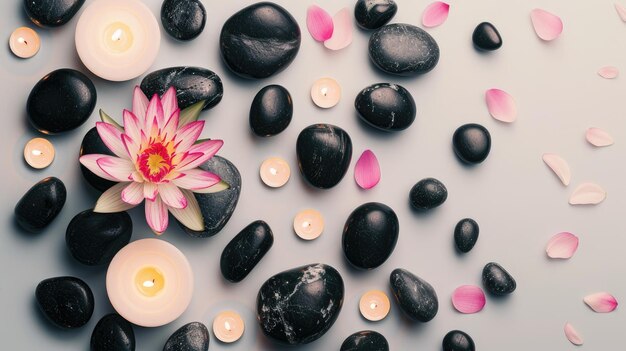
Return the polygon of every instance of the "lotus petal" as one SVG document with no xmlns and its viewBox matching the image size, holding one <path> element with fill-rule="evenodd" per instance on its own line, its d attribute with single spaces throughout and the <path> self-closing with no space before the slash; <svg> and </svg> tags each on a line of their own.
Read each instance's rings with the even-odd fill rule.
<svg viewBox="0 0 626 351">
<path fill-rule="evenodd" d="M 601 129 L 597 128 L 589 128 L 586 132 L 586 140 L 591 144 L 598 147 L 603 147 L 612 145 L 614 142 L 613 138 L 605 131 Z"/>
<path fill-rule="evenodd" d="M 571 258 L 577 250 L 579 244 L 579 240 L 577 236 L 571 233 L 567 232 L 563 232 L 555 235 L 549 240 L 547 246 L 546 250 L 547 254 L 550 258 L 567 259 Z"/>
<path fill-rule="evenodd" d="M 550 41 L 555 39 L 559 37 L 562 32 L 563 28 L 563 23 L 560 17 L 541 9 L 535 9 L 531 11 L 531 19 L 534 29 L 536 33 L 539 38 L 545 41 Z"/>
<path fill-rule="evenodd" d="M 606 196 L 606 192 L 598 185 L 594 183 L 582 183 L 576 188 L 569 199 L 569 203 L 572 205 L 593 205 L 598 204 L 605 200 Z"/>
<path fill-rule="evenodd" d="M 616 3 L 614 5 L 617 12 L 622 21 L 626 22 L 626 8 L 620 4 Z"/>
<path fill-rule="evenodd" d="M 334 26 L 332 17 L 324 10 L 316 5 L 313 5 L 308 8 L 307 13 L 307 27 L 313 39 L 320 42 L 324 42 L 332 37 Z"/>
<path fill-rule="evenodd" d="M 564 331 L 567 338 L 571 343 L 578 346 L 583 345 L 583 340 L 579 333 L 577 331 L 570 323 L 566 323 L 564 327 Z"/>
<path fill-rule="evenodd" d="M 349 8 L 346 7 L 339 11 L 333 18 L 334 28 L 333 32 L 332 37 L 324 42 L 325 47 L 331 50 L 339 50 L 344 48 L 350 45 L 352 41 L 353 31 L 352 14 Z"/>
<path fill-rule="evenodd" d="M 377 159 L 374 153 L 370 150 L 365 150 L 356 163 L 354 176 L 357 183 L 360 187 L 364 189 L 368 189 L 372 188 L 377 185 L 380 180 L 381 176 L 380 167 Z"/>
<path fill-rule="evenodd" d="M 542 156 L 542 158 L 545 164 L 549 166 L 565 186 L 569 185 L 571 177 L 570 169 L 568 163 L 562 158 L 559 155 L 551 153 L 547 153 Z"/>
<path fill-rule="evenodd" d="M 486 301 L 485 295 L 483 291 L 480 287 L 471 285 L 464 285 L 457 288 L 453 293 L 452 297 L 452 301 L 453 305 L 457 311 L 467 314 L 476 313 L 482 310 L 485 305 Z"/>
<path fill-rule="evenodd" d="M 426 7 L 423 14 L 422 18 L 422 22 L 423 26 L 428 27 L 435 27 L 440 25 L 444 23 L 448 17 L 450 5 L 444 2 L 439 1 L 435 1 Z"/>
<path fill-rule="evenodd" d="M 618 307 L 618 303 L 614 296 L 606 292 L 600 292 L 591 294 L 584 297 L 584 302 L 594 311 L 598 313 L 608 313 L 613 311 Z"/>
<path fill-rule="evenodd" d="M 517 116 L 517 110 L 515 102 L 511 95 L 504 91 L 499 89 L 488 89 L 485 94 L 486 103 L 491 116 L 497 120 L 508 123 L 515 121 Z"/>
<path fill-rule="evenodd" d="M 598 73 L 602 78 L 609 79 L 613 79 L 617 77 L 619 73 L 619 69 L 617 67 L 611 66 L 606 66 L 599 69 Z"/>
</svg>

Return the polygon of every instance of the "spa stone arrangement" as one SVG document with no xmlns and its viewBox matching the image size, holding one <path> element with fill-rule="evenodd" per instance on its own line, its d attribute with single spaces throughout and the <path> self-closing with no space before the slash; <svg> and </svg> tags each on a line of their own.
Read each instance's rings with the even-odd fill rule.
<svg viewBox="0 0 626 351">
<path fill-rule="evenodd" d="M 99 195 L 93 199 L 93 207 L 75 214 L 67 224 L 65 243 L 75 265 L 105 267 L 106 296 L 113 309 L 109 314 L 94 316 L 95 305 L 108 303 L 79 276 L 48 277 L 32 288 L 40 314 L 60 330 L 81 328 L 97 317 L 89 343 L 91 351 L 145 350 L 135 339 L 135 328 L 157 328 L 174 322 L 181 325 L 163 344 L 163 351 L 207 351 L 213 336 L 222 346 L 255 336 L 242 317 L 243 310 L 222 309 L 202 321 L 181 318 L 193 299 L 204 299 L 194 289 L 194 265 L 186 258 L 184 245 L 174 246 L 160 236 L 173 235 L 170 225 L 179 227 L 194 240 L 206 240 L 220 234 L 234 215 L 243 191 L 242 178 L 258 178 L 269 190 L 277 192 L 295 176 L 301 177 L 307 193 L 331 192 L 353 170 L 354 186 L 366 195 L 375 187 L 394 187 L 380 182 L 383 169 L 374 151 L 362 147 L 367 141 L 353 139 L 338 117 L 335 123 L 314 123 L 302 129 L 292 144 L 297 158 L 297 175 L 291 175 L 291 160 L 273 156 L 262 161 L 257 174 L 243 174 L 233 162 L 217 154 L 223 148 L 251 153 L 219 138 L 220 128 L 210 130 L 211 138 L 202 138 L 206 118 L 228 92 L 228 86 L 213 69 L 191 66 L 172 66 L 153 70 L 164 35 L 179 43 L 197 40 L 212 17 L 201 0 L 164 0 L 158 17 L 141 0 L 23 0 L 24 13 L 38 28 L 19 27 L 9 38 L 9 49 L 27 65 L 49 38 L 37 34 L 75 21 L 74 44 L 82 69 L 59 68 L 43 76 L 31 89 L 24 109 L 28 124 L 40 135 L 24 145 L 24 159 L 32 169 L 44 169 L 55 161 L 54 135 L 71 135 L 77 153 L 70 164 Z M 356 330 L 334 348 L 344 351 L 384 351 L 393 349 L 394 340 L 373 329 L 390 313 L 402 313 L 401 324 L 418 325 L 435 320 L 441 308 L 453 308 L 460 314 L 478 314 L 490 300 L 504 308 L 517 287 L 516 272 L 496 260 L 473 268 L 483 284 L 458 286 L 450 295 L 417 271 L 390 266 L 388 280 L 361 295 L 357 305 L 347 305 L 346 293 L 351 282 L 379 268 L 393 255 L 400 236 L 412 232 L 390 206 L 370 196 L 346 217 L 339 243 L 351 270 L 343 270 L 321 261 L 294 267 L 285 262 L 282 271 L 270 272 L 254 269 L 265 256 L 275 254 L 274 244 L 284 239 L 285 233 L 275 233 L 263 217 L 250 222 L 223 247 L 218 269 L 231 290 L 252 274 L 266 277 L 254 302 L 258 329 L 267 342 L 297 346 L 315 342 L 331 329 L 341 314 L 361 314 L 373 330 Z M 412 131 L 420 107 L 404 83 L 432 73 L 445 51 L 427 30 L 445 24 L 452 6 L 440 1 L 422 5 L 421 27 L 409 23 L 391 23 L 399 11 L 407 11 L 391 0 L 356 0 L 332 16 L 317 4 L 308 6 L 305 19 L 295 18 L 288 7 L 268 2 L 252 3 L 229 16 L 216 34 L 219 54 L 235 83 L 260 80 L 268 84 L 250 93 L 248 121 L 251 137 L 268 144 L 299 118 L 297 104 L 313 103 L 321 114 L 332 110 L 345 96 L 338 81 L 328 76 L 311 83 L 310 102 L 296 100 L 294 92 L 272 81 L 276 74 L 291 75 L 289 66 L 303 54 L 302 43 L 307 39 L 338 55 L 357 37 L 368 38 L 367 52 L 372 66 L 387 81 L 373 82 L 354 95 L 354 113 L 371 135 L 393 138 Z M 67 186 L 61 177 L 50 175 L 30 187 L 16 203 L 13 217 L 20 231 L 42 236 L 64 207 L 69 193 L 85 190 Z M 471 122 L 448 131 L 451 158 L 459 165 L 458 172 L 476 172 L 490 157 L 493 135 L 484 125 Z M 439 178 L 425 177 L 403 192 L 414 216 L 426 218 L 447 202 L 448 188 Z M 302 209 L 291 219 L 294 234 L 305 241 L 316 240 L 325 230 L 324 216 L 336 216 L 332 202 L 319 207 Z M 479 219 L 461 218 L 451 226 L 449 236 L 458 257 L 471 254 L 474 247 L 487 244 L 488 238 L 480 240 Z M 496 55 L 506 41 L 493 23 L 480 21 L 466 37 L 477 55 Z M 137 85 L 128 92 L 130 105 L 122 111 L 108 111 L 98 101 L 97 81 L 125 82 L 137 79 Z M 514 98 L 502 89 L 489 89 L 484 93 L 488 113 L 503 126 L 516 122 L 518 113 Z M 440 337 L 443 351 L 473 351 L 480 348 L 479 340 L 498 336 L 473 334 L 458 329 L 451 321 L 442 320 L 450 331 Z M 528 12 L 538 40 L 547 43 L 558 39 L 564 27 L 559 16 L 539 8 Z M 577 250 L 580 238 L 563 231 L 550 239 L 545 250 L 549 259 L 570 259 Z M 579 183 L 568 200 L 571 206 L 600 204 L 607 194 L 598 183 Z M 613 312 L 619 303 L 611 293 L 598 291 L 581 299 L 596 313 Z M 569 185 L 571 174 L 568 163 L 558 154 L 546 153 L 542 159 L 564 185 Z M 614 144 L 609 132 L 591 127 L 585 135 L 588 142 L 598 148 Z M 143 218 L 155 237 L 133 240 L 134 220 Z M 565 319 L 562 331 L 571 344 L 583 345 L 582 335 Z M 100 118 L 82 137 L 71 132 L 92 120 L 94 114 Z M 617 67 L 601 67 L 599 75 L 608 79 L 617 78 Z M 617 13 L 626 21 L 626 9 L 616 4 Z M 127 213 L 137 206 L 140 217 Z"/>
</svg>

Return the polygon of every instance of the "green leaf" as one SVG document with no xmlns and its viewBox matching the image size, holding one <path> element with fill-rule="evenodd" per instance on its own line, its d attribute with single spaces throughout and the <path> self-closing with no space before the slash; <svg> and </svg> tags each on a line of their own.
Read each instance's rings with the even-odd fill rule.
<svg viewBox="0 0 626 351">
<path fill-rule="evenodd" d="M 179 118 L 179 128 L 191 122 L 198 120 L 201 111 L 204 106 L 206 101 L 202 100 L 188 107 L 181 111 Z"/>
<path fill-rule="evenodd" d="M 111 117 L 107 114 L 101 109 L 99 111 L 100 117 L 102 121 L 103 122 L 111 124 L 119 130 L 123 132 L 124 130 L 124 128 L 119 124 Z"/>
<path fill-rule="evenodd" d="M 222 180 L 220 180 L 220 182 L 210 187 L 203 189 L 198 190 L 194 190 L 195 193 L 201 193 L 205 194 L 216 193 L 225 190 L 230 189 L 230 185 L 226 182 Z"/>
</svg>

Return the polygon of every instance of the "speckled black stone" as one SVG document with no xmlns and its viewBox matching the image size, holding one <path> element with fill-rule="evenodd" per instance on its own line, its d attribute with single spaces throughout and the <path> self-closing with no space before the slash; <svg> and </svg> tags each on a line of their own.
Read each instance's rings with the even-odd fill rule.
<svg viewBox="0 0 626 351">
<path fill-rule="evenodd" d="M 357 24 L 364 29 L 376 29 L 388 23 L 396 14 L 398 7 L 394 0 L 357 0 L 355 7 L 354 14 Z"/>
<path fill-rule="evenodd" d="M 203 323 L 197 322 L 190 322 L 177 330 L 169 337 L 162 351 L 207 351 L 209 348 L 210 338 L 208 329 Z"/>
<path fill-rule="evenodd" d="M 344 295 L 344 285 L 342 277 L 333 267 L 323 264 L 311 264 L 282 272 L 273 276 L 264 283 L 259 291 L 257 299 L 257 313 L 261 329 L 265 335 L 281 342 L 294 345 L 308 343 L 318 339 L 328 331 L 337 319 L 343 303 Z"/>
<path fill-rule="evenodd" d="M 345 175 L 350 165 L 352 154 L 352 142 L 350 136 L 342 129 L 336 126 L 328 124 L 316 124 L 308 127 L 301 131 L 297 140 L 296 150 L 300 172 L 309 183 L 315 187 L 323 189 L 331 188 L 338 184 Z"/>
<path fill-rule="evenodd" d="M 457 223 L 454 230 L 454 238 L 457 249 L 461 252 L 466 253 L 470 251 L 473 248 L 477 241 L 479 236 L 479 227 L 478 223 L 474 220 L 470 218 L 464 218 Z"/>
<path fill-rule="evenodd" d="M 14 213 L 17 223 L 24 229 L 31 232 L 40 232 L 54 220 L 61 211 L 65 203 L 67 195 L 65 186 L 60 179 L 53 177 L 48 177 L 37 183 L 27 191 L 19 201 L 14 209 Z"/>
<path fill-rule="evenodd" d="M 25 10 L 29 18 L 37 25 L 51 27 L 55 27 L 63 25 L 70 21 L 82 6 L 85 2 L 85 0 L 23 0 Z"/>
<path fill-rule="evenodd" d="M 409 195 L 409 199 L 412 206 L 416 209 L 422 211 L 433 209 L 441 205 L 446 201 L 448 194 L 447 190 L 444 184 L 435 178 L 425 178 L 416 183 L 412 188 Z"/>
<path fill-rule="evenodd" d="M 502 39 L 498 31 L 492 23 L 486 22 L 481 22 L 475 29 L 472 36 L 472 40 L 476 48 L 480 50 L 491 51 L 499 49 L 502 45 Z"/>
<path fill-rule="evenodd" d="M 405 313 L 409 317 L 417 321 L 423 322 L 427 322 L 433 319 L 436 315 L 438 311 L 438 300 L 437 295 L 433 287 L 427 282 L 404 269 L 395 269 L 390 276 L 390 282 L 393 293 L 400 307 Z"/>
<path fill-rule="evenodd" d="M 474 342 L 472 338 L 466 333 L 462 331 L 458 330 L 452 330 L 446 334 L 442 342 L 442 347 L 443 351 L 474 351 L 476 350 Z"/>
<path fill-rule="evenodd" d="M 387 73 L 404 76 L 412 76 L 425 73 L 431 70 L 437 65 L 440 53 L 438 44 L 430 34 L 415 26 L 408 24 L 390 24 L 382 27 L 372 34 L 369 41 L 369 55 L 374 64 L 383 71 Z"/>
<path fill-rule="evenodd" d="M 173 85 L 177 90 L 177 98 L 179 107 L 181 110 L 203 100 L 205 101 L 203 110 L 209 109 L 215 106 L 221 101 L 223 94 L 223 86 L 220 77 L 212 71 L 205 68 L 197 67 L 180 66 L 165 68 L 152 72 L 144 77 L 141 82 L 140 88 L 150 99 L 154 94 L 163 95 Z"/>
<path fill-rule="evenodd" d="M 285 69 L 295 58 L 299 50 L 301 42 L 301 33 L 297 22 L 287 10 L 276 4 L 269 2 L 260 2 L 244 8 L 233 15 L 224 24 L 221 31 L 219 43 L 222 57 L 227 66 L 235 73 L 242 77 L 256 79 L 267 78 Z"/>
<path fill-rule="evenodd" d="M 356 332 L 345 339 L 341 346 L 340 351 L 389 351 L 389 346 L 387 341 L 385 337 L 381 334 L 375 331 L 366 330 L 364 331 Z"/>
<path fill-rule="evenodd" d="M 515 291 L 517 285 L 515 279 L 501 266 L 497 263 L 491 262 L 486 264 L 482 272 L 482 281 L 486 290 L 492 294 L 498 296 L 502 296 L 510 294 Z"/>
<path fill-rule="evenodd" d="M 132 233 L 133 228 L 131 219 L 127 212 L 107 213 L 96 213 L 91 210 L 86 210 L 76 215 L 70 222 L 66 231 L 66 244 L 72 256 L 78 261 L 86 265 L 94 266 L 108 264 L 119 250 L 129 243 Z"/>
<path fill-rule="evenodd" d="M 399 131 L 407 128 L 414 122 L 416 115 L 416 108 L 414 100 L 408 90 L 398 84 L 378 83 L 365 88 L 357 96 L 355 100 L 355 107 L 360 116 L 363 121 L 377 129 L 385 131 Z"/>
<path fill-rule="evenodd" d="M 90 343 L 90 351 L 134 351 L 136 345 L 134 331 L 131 323 L 130 323 L 118 314 L 114 313 L 103 316 L 96 325 L 92 333 Z"/>
<path fill-rule="evenodd" d="M 270 85 L 261 89 L 254 98 L 250 108 L 249 121 L 251 129 L 256 135 L 264 137 L 271 136 L 278 134 L 285 130 L 289 125 L 292 119 L 293 111 L 293 102 L 290 93 L 283 87 L 279 85 Z"/>
<path fill-rule="evenodd" d="M 90 154 L 97 154 L 114 155 L 112 151 L 104 144 L 97 131 L 97 127 L 92 127 L 85 135 L 82 141 L 79 156 Z M 93 187 L 101 192 L 105 191 L 117 183 L 100 177 L 81 164 L 79 165 L 84 179 Z"/>
<path fill-rule="evenodd" d="M 201 1 L 197 0 L 165 0 L 162 5 L 161 10 L 161 21 L 164 29 L 169 35 L 176 39 L 186 41 L 191 40 L 199 36 L 205 27 L 206 19 L 206 11 Z"/>
<path fill-rule="evenodd" d="M 80 72 L 72 69 L 60 69 L 50 73 L 41 79 L 33 88 L 28 96 L 27 105 L 28 120 L 35 129 L 47 134 L 52 134 L 64 132 L 77 128 L 89 118 L 95 107 L 97 99 L 96 89 L 92 81 L 86 76 Z"/>
<path fill-rule="evenodd" d="M 491 147 L 491 137 L 489 131 L 484 126 L 473 123 L 460 126 L 454 133 L 452 142 L 454 151 L 459 159 L 464 162 L 470 164 L 477 164 L 483 162 L 489 154 Z"/>
<path fill-rule="evenodd" d="M 389 207 L 381 203 L 374 202 L 370 202 L 357 207 L 350 215 L 347 220 L 344 227 L 342 241 L 342 245 L 344 253 L 349 262 L 355 266 L 362 269 L 372 269 L 381 265 L 390 257 L 394 250 L 398 239 L 399 231 L 399 223 L 398 218 L 394 211 Z"/>
<path fill-rule="evenodd" d="M 221 256 L 220 263 L 221 272 L 224 278 L 232 282 L 239 282 L 245 278 L 264 256 L 272 246 L 274 241 L 273 234 L 268 224 L 262 220 L 257 220 L 248 225 L 235 236 L 227 245 L 224 249 Z"/>
<path fill-rule="evenodd" d="M 86 324 L 90 319 L 93 313 L 94 307 L 94 299 L 93 294 L 90 288 L 85 282 L 78 278 L 72 277 L 57 277 L 44 280 L 39 283 L 35 293 L 36 300 L 40 309 L 50 322 L 62 328 L 79 328 Z"/>
</svg>

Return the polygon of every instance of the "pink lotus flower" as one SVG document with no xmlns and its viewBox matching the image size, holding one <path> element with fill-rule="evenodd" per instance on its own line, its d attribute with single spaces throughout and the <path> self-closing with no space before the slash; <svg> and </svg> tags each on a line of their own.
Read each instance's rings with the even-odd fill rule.
<svg viewBox="0 0 626 351">
<path fill-rule="evenodd" d="M 176 99 L 176 90 L 172 87 L 160 98 L 155 94 L 150 101 L 139 88 L 135 87 L 133 99 L 133 111 L 124 110 L 123 115 L 124 126 L 122 127 L 101 111 L 102 122 L 96 122 L 97 131 L 104 143 L 116 155 L 91 154 L 80 157 L 80 162 L 99 177 L 119 183 L 104 192 L 98 200 L 94 212 L 107 213 L 125 211 L 138 205 L 145 200 L 145 212 L 147 223 L 156 234 L 161 235 L 168 227 L 168 211 L 183 224 L 190 229 L 197 231 L 204 231 L 204 222 L 197 201 L 192 193 L 210 193 L 226 189 L 229 185 L 221 181 L 220 177 L 197 167 L 213 157 L 223 144 L 222 140 L 198 140 L 204 126 L 204 121 L 197 121 L 203 102 L 194 105 L 181 112 Z"/>
</svg>

